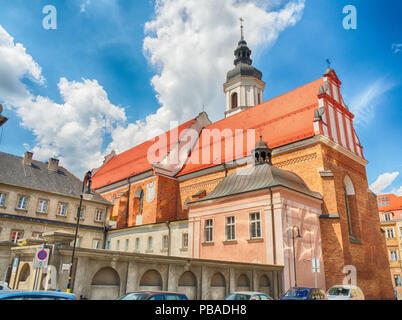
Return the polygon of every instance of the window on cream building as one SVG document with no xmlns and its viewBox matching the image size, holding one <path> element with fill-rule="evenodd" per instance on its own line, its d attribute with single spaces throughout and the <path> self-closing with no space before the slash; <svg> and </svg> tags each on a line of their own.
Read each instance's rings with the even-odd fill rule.
<svg viewBox="0 0 402 320">
<path fill-rule="evenodd" d="M 96 209 L 95 216 L 95 221 L 98 222 L 102 222 L 103 220 L 103 210 L 101 209 Z"/>
<path fill-rule="evenodd" d="M 226 224 L 225 226 L 226 236 L 225 240 L 228 241 L 232 241 L 236 240 L 236 234 L 235 217 L 233 216 L 229 216 L 231 217 L 226 217 Z"/>
<path fill-rule="evenodd" d="M 182 247 L 183 249 L 187 249 L 188 247 L 188 233 L 183 233 L 182 236 Z"/>
<path fill-rule="evenodd" d="M 19 196 L 17 204 L 17 209 L 22 210 L 27 210 L 27 206 L 28 198 L 27 196 Z"/>
<path fill-rule="evenodd" d="M 66 217 L 67 213 L 67 204 L 63 203 L 59 203 L 57 214 L 57 215 L 62 217 Z"/>
<path fill-rule="evenodd" d="M 147 250 L 152 250 L 152 240 L 153 240 L 151 236 L 149 236 L 148 239 L 148 243 Z"/>
<path fill-rule="evenodd" d="M 4 193 L 0 193 L 0 207 L 4 207 L 5 206 L 6 194 Z"/>
<path fill-rule="evenodd" d="M 204 242 L 213 242 L 213 219 L 206 219 L 204 223 Z"/>
<path fill-rule="evenodd" d="M 40 199 L 38 203 L 38 205 L 37 212 L 40 213 L 46 214 L 47 212 L 48 206 L 48 202 L 49 201 L 45 200 Z"/>
<path fill-rule="evenodd" d="M 169 243 L 169 239 L 168 235 L 163 235 L 162 242 L 162 248 L 163 250 L 167 250 L 168 248 Z"/>
<path fill-rule="evenodd" d="M 17 243 L 17 241 L 23 238 L 24 232 L 21 230 L 12 230 L 11 233 L 10 237 L 10 241 L 14 243 Z"/>
<path fill-rule="evenodd" d="M 139 251 L 140 243 L 140 238 L 137 237 L 135 243 L 135 250 L 138 251 Z"/>
<path fill-rule="evenodd" d="M 389 228 L 388 230 L 387 228 L 387 237 L 388 239 L 393 238 L 395 237 L 394 233 L 394 229 L 393 228 Z"/>
</svg>

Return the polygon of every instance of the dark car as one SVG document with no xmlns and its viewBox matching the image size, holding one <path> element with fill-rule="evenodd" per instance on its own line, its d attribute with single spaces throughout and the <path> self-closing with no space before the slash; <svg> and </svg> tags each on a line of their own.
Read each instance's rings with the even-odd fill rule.
<svg viewBox="0 0 402 320">
<path fill-rule="evenodd" d="M 224 300 L 273 300 L 270 296 L 264 293 L 258 292 L 246 291 L 242 291 L 240 292 L 236 292 L 232 293 L 224 298 Z"/>
<path fill-rule="evenodd" d="M 0 292 L 0 300 L 75 300 L 75 295 L 61 292 L 53 291 L 28 291 L 10 290 Z"/>
<path fill-rule="evenodd" d="M 184 294 L 172 292 L 152 291 L 139 291 L 137 292 L 129 293 L 122 296 L 117 299 L 118 300 L 188 300 L 187 296 Z"/>
<path fill-rule="evenodd" d="M 325 291 L 321 289 L 317 288 L 298 287 L 294 287 L 290 289 L 286 292 L 286 294 L 279 300 L 328 300 Z"/>
</svg>

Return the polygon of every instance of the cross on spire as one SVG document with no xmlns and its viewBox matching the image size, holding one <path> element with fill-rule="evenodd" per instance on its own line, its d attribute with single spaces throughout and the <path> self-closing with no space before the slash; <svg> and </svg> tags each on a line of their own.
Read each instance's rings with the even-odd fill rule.
<svg viewBox="0 0 402 320">
<path fill-rule="evenodd" d="M 331 65 L 331 63 L 329 59 L 326 59 L 327 64 L 329 69 L 330 69 Z"/>
<path fill-rule="evenodd" d="M 244 19 L 241 17 L 239 18 L 240 22 L 241 36 L 241 40 L 244 40 L 243 29 L 244 28 L 243 25 Z"/>
</svg>

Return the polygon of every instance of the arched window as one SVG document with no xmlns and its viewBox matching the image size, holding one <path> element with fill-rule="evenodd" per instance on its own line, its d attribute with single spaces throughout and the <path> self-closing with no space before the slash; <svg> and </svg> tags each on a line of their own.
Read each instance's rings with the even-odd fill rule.
<svg viewBox="0 0 402 320">
<path fill-rule="evenodd" d="M 143 211 L 144 192 L 141 187 L 139 187 L 136 192 L 135 195 L 136 200 L 134 205 L 135 205 L 138 209 L 138 213 L 142 213 Z M 138 207 L 137 206 L 138 204 Z"/>
<path fill-rule="evenodd" d="M 359 225 L 357 209 L 356 196 L 355 189 L 351 180 L 349 176 L 345 176 L 344 183 L 345 206 L 347 218 L 349 234 L 352 238 L 359 237 Z"/>
<path fill-rule="evenodd" d="M 236 109 L 238 106 L 238 95 L 236 92 L 232 94 L 231 103 L 231 107 L 232 109 Z"/>
</svg>

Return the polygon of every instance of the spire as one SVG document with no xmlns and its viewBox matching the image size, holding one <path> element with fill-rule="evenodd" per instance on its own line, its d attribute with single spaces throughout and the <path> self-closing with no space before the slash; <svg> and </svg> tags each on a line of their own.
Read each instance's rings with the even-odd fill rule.
<svg viewBox="0 0 402 320">
<path fill-rule="evenodd" d="M 243 24 L 244 20 L 243 18 L 240 18 L 240 22 L 241 36 L 241 41 L 243 41 L 244 40 L 243 29 L 244 28 L 242 22 Z"/>
<path fill-rule="evenodd" d="M 238 65 L 240 63 L 244 63 L 250 65 L 252 64 L 252 60 L 250 58 L 251 54 L 251 50 L 248 48 L 247 43 L 244 39 L 244 28 L 243 24 L 244 20 L 243 18 L 240 18 L 240 24 L 241 38 L 239 42 L 238 41 L 238 46 L 235 51 L 234 54 L 236 58 L 234 61 L 234 65 Z"/>
</svg>

